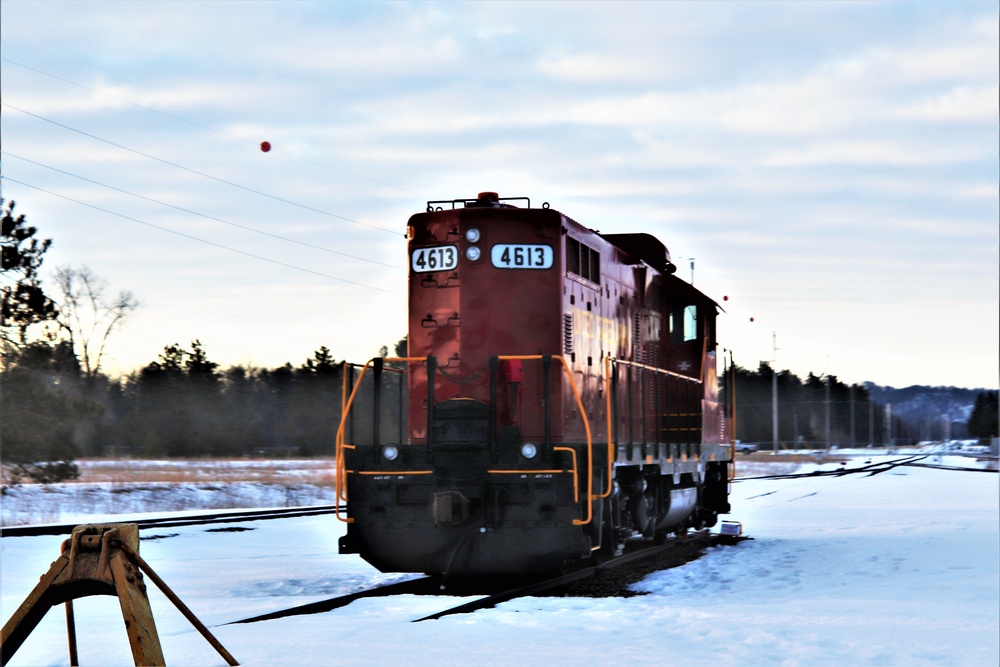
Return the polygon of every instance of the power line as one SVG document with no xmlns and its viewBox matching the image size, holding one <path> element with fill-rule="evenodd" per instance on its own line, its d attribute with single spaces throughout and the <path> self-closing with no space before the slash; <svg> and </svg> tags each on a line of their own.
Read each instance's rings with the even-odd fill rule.
<svg viewBox="0 0 1000 667">
<path fill-rule="evenodd" d="M 392 234 L 399 234 L 397 231 L 363 222 L 290 200 L 208 174 L 143 152 L 111 141 L 17 107 L 4 101 L 2 105 L 40 120 L 115 147 L 182 170 L 264 197 L 306 210 Z"/>
<path fill-rule="evenodd" d="M 14 183 L 69 201 L 130 221 L 222 249 L 267 262 L 322 277 L 386 293 L 392 294 L 394 292 L 377 287 L 304 268 L 244 251 L 144 221 L 91 204 L 5 176 L 0 176 L 0 179 Z"/>
<path fill-rule="evenodd" d="M 201 129 L 245 143 L 255 145 L 256 141 L 246 139 L 190 120 L 132 100 L 38 69 L 10 59 L 0 57 L 2 61 L 66 83 L 128 104 Z M 299 156 L 279 149 L 271 149 L 276 153 L 284 155 L 318 166 L 371 182 L 422 197 L 420 193 L 361 174 Z"/>
<path fill-rule="evenodd" d="M 5 155 L 66 175 L 147 201 L 210 220 L 306 247 L 338 255 L 395 269 L 402 270 L 402 267 L 330 249 L 276 234 L 219 218 L 181 207 L 91 179 L 48 165 L 5 151 Z"/>
<path fill-rule="evenodd" d="M 189 120 L 108 92 L 41 70 L 7 58 L 0 57 L 2 61 L 60 81 L 125 103 L 205 130 L 226 137 L 250 144 L 254 144 L 255 142 Z"/>
</svg>

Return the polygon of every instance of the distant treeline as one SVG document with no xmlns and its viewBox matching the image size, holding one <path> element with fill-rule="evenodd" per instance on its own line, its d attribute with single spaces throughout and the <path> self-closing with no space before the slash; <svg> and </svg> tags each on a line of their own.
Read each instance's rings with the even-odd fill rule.
<svg viewBox="0 0 1000 667">
<path fill-rule="evenodd" d="M 84 372 L 68 343 L 34 342 L 7 356 L 2 371 L 0 447 L 7 483 L 19 477 L 49 482 L 73 476 L 74 458 L 101 456 L 130 457 L 176 457 L 311 456 L 332 454 L 341 415 L 343 367 L 324 346 L 297 367 L 289 363 L 277 368 L 234 366 L 222 370 L 198 340 L 185 349 L 176 344 L 166 347 L 157 360 L 122 379 Z M 926 438 L 928 429 L 887 413 L 884 406 L 873 403 L 864 385 L 848 386 L 831 376 L 826 380 L 811 374 L 804 381 L 787 371 L 778 374 L 779 441 L 784 445 L 825 445 L 828 425 L 832 445 L 902 444 Z M 723 376 L 721 391 L 729 400 L 735 376 L 736 434 L 742 442 L 772 442 L 772 373 L 766 363 L 754 372 L 739 367 Z M 996 392 L 981 395 L 968 425 L 973 427 L 972 436 L 996 434 Z M 948 428 L 952 438 L 968 434 L 967 424 L 954 423 L 928 434 L 938 440 Z M 370 428 L 373 407 L 361 404 L 357 411 L 360 429 Z M 386 403 L 398 403 L 403 390 L 390 388 Z M 405 339 L 396 344 L 393 354 L 405 356 Z M 398 432 L 398 425 L 380 424 L 383 433 Z"/>
<path fill-rule="evenodd" d="M 84 456 L 163 457 L 313 456 L 332 454 L 341 415 L 343 367 L 324 346 L 298 367 L 288 363 L 275 369 L 237 366 L 224 369 L 210 359 L 201 342 L 193 341 L 187 350 L 176 344 L 166 347 L 158 359 L 126 377 L 114 379 L 100 373 L 87 377 L 68 344 L 33 343 L 7 358 L 2 374 L 0 450 L 8 483 L 18 477 L 45 481 L 72 476 L 72 459 Z M 395 353 L 405 357 L 405 340 L 397 343 Z"/>
<path fill-rule="evenodd" d="M 779 371 L 777 375 L 777 437 L 779 446 L 824 446 L 828 443 L 837 446 L 876 447 L 913 444 L 917 441 L 990 437 L 997 434 L 997 392 L 980 392 L 968 418 L 957 420 L 929 405 L 915 411 L 910 403 L 894 405 L 873 400 L 867 384 L 846 385 L 835 376 L 820 376 L 810 373 L 805 380 L 788 371 Z M 737 366 L 723 375 L 720 391 L 727 401 L 734 400 L 731 387 L 735 387 L 736 437 L 744 442 L 763 443 L 769 446 L 774 440 L 774 373 L 768 363 L 762 363 L 757 371 L 751 371 Z M 933 388 L 946 393 L 947 388 Z M 964 394 L 968 390 L 954 390 Z"/>
</svg>

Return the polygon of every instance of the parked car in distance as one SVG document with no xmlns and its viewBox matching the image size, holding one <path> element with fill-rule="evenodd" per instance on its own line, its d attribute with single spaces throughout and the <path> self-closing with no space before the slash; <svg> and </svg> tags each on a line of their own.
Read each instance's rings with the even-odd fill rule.
<svg viewBox="0 0 1000 667">
<path fill-rule="evenodd" d="M 758 445 L 753 443 L 744 443 L 738 440 L 737 440 L 735 444 L 735 449 L 739 452 L 746 455 L 758 451 Z"/>
</svg>

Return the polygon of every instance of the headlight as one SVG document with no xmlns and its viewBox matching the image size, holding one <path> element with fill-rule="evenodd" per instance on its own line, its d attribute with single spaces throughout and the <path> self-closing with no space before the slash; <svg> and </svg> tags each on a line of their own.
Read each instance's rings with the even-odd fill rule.
<svg viewBox="0 0 1000 667">
<path fill-rule="evenodd" d="M 470 246 L 466 251 L 466 255 L 469 260 L 474 261 L 478 260 L 481 256 L 481 252 L 479 248 L 475 246 Z"/>
<path fill-rule="evenodd" d="M 389 461 L 394 461 L 398 458 L 399 454 L 398 448 L 394 445 L 388 445 L 383 448 L 382 452 L 385 459 Z"/>
<path fill-rule="evenodd" d="M 476 228 L 469 228 L 466 233 L 465 236 L 468 241 L 472 243 L 478 242 L 480 238 L 480 231 Z"/>
<path fill-rule="evenodd" d="M 521 446 L 521 455 L 526 459 L 533 459 L 537 455 L 538 451 L 537 445 L 528 441 Z"/>
</svg>

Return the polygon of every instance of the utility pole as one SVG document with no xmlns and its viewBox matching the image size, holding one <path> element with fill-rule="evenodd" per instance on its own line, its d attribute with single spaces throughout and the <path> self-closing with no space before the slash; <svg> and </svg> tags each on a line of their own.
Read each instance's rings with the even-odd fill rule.
<svg viewBox="0 0 1000 667">
<path fill-rule="evenodd" d="M 854 383 L 849 387 L 850 405 L 850 447 L 856 447 L 856 432 L 855 428 L 856 424 L 855 415 L 855 400 Z"/>
<path fill-rule="evenodd" d="M 831 446 L 831 428 L 830 419 L 831 411 L 830 388 L 830 378 L 829 374 L 825 374 L 825 398 L 824 402 L 825 406 L 825 434 L 826 452 L 829 453 Z"/>
<path fill-rule="evenodd" d="M 797 405 L 793 405 L 792 409 L 793 411 L 793 448 L 799 448 L 800 439 L 799 432 L 799 422 Z"/>
<path fill-rule="evenodd" d="M 778 383 L 776 363 L 776 354 L 777 350 L 776 341 L 776 332 L 772 332 L 772 343 L 773 347 L 772 364 L 772 419 L 773 443 L 772 455 L 777 455 L 778 451 Z"/>
<path fill-rule="evenodd" d="M 733 353 L 730 348 L 729 353 L 730 379 L 731 413 L 731 420 L 732 434 L 730 440 L 735 444 L 737 437 L 737 424 L 736 401 L 736 390 L 735 386 L 736 380 L 736 369 L 733 357 Z"/>
<path fill-rule="evenodd" d="M 894 449 L 894 444 L 892 434 L 892 418 L 891 403 L 886 403 L 885 408 L 884 440 L 888 451 Z"/>
<path fill-rule="evenodd" d="M 868 448 L 872 448 L 874 445 L 874 401 L 871 400 L 871 396 L 870 393 L 868 402 L 869 406 L 868 440 Z"/>
</svg>

